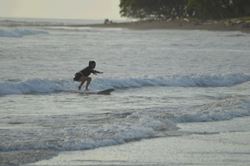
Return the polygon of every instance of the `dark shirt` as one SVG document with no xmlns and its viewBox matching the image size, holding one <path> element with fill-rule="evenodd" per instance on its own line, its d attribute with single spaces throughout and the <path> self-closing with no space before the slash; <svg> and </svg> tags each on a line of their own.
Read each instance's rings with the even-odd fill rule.
<svg viewBox="0 0 250 166">
<path fill-rule="evenodd" d="M 98 71 L 96 71 L 92 68 L 88 66 L 89 67 L 87 67 L 80 71 L 80 73 L 87 77 L 92 73 L 94 74 Z"/>
</svg>

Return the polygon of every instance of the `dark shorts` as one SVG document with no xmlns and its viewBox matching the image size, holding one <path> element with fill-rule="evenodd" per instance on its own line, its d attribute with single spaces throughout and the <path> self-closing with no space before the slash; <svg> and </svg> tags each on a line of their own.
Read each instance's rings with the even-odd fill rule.
<svg viewBox="0 0 250 166">
<path fill-rule="evenodd" d="M 80 80 L 83 75 L 79 72 L 78 72 L 74 75 L 76 76 L 72 79 L 75 81 L 80 81 Z"/>
</svg>

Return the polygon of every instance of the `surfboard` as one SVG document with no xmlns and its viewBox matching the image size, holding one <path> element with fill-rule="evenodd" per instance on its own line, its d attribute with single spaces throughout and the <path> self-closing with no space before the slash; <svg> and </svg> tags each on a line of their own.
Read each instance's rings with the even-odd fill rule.
<svg viewBox="0 0 250 166">
<path fill-rule="evenodd" d="M 110 95 L 112 91 L 113 93 L 114 89 L 110 88 L 111 89 L 107 89 L 99 91 L 87 91 L 79 92 L 82 94 L 91 95 L 95 94 L 93 95 Z"/>
</svg>

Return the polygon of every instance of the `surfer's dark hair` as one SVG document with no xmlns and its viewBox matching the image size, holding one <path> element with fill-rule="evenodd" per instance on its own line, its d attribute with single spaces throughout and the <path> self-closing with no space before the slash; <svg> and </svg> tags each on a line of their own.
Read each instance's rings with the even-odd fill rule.
<svg viewBox="0 0 250 166">
<path fill-rule="evenodd" d="M 96 66 L 96 62 L 94 61 L 89 61 L 89 66 Z"/>
</svg>

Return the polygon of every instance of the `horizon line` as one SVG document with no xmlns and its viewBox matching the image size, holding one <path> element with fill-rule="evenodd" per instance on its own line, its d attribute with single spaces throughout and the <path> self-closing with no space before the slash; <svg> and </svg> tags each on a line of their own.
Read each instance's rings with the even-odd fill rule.
<svg viewBox="0 0 250 166">
<path fill-rule="evenodd" d="M 113 20 L 129 20 L 129 18 L 121 18 L 113 19 L 106 17 L 108 18 L 92 18 L 94 19 L 88 18 L 74 18 L 66 17 L 68 18 L 58 17 L 26 17 L 12 16 L 14 17 L 10 16 L 6 17 L 4 16 L 0 16 L 0 19 L 33 19 L 48 20 L 92 20 L 101 21 L 106 19 Z"/>
</svg>

